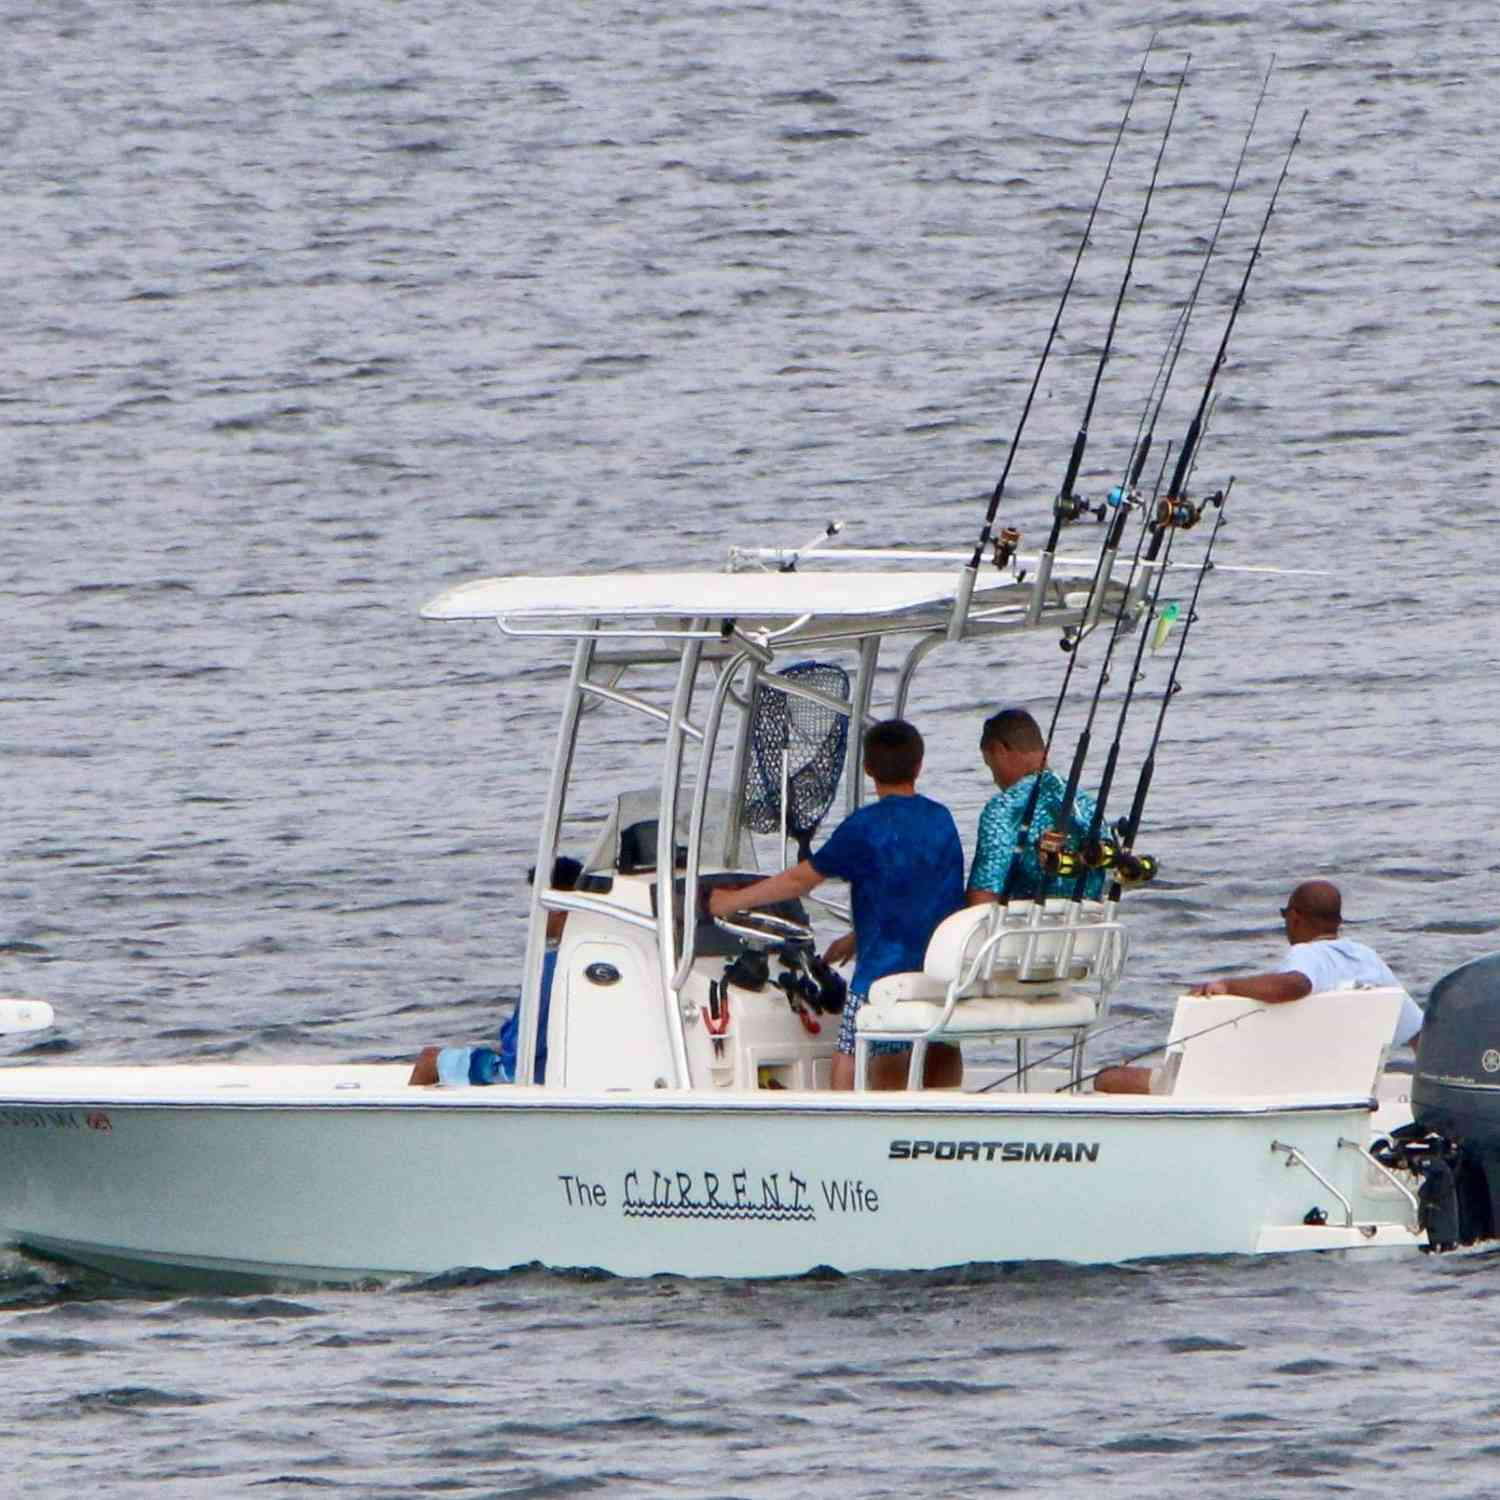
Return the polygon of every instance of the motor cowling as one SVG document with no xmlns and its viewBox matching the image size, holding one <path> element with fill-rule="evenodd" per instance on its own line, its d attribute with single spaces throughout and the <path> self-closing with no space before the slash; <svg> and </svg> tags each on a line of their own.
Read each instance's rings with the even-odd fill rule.
<svg viewBox="0 0 1500 1500">
<path fill-rule="evenodd" d="M 1500 956 L 1500 952 L 1469 962 L 1437 981 L 1426 1007 L 1412 1088 L 1414 1126 L 1410 1128 L 1408 1149 L 1425 1160 L 1422 1195 L 1423 1219 L 1431 1248 L 1442 1249 L 1497 1237 L 1497 1209 L 1500 1205 Z"/>
</svg>

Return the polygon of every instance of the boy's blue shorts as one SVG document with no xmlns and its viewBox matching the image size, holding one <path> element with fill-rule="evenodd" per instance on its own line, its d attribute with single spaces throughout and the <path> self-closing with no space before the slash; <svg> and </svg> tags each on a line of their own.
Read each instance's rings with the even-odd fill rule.
<svg viewBox="0 0 1500 1500">
<path fill-rule="evenodd" d="M 856 1018 L 858 1010 L 868 999 L 868 995 L 850 991 L 843 1010 L 838 1035 L 836 1049 L 839 1053 L 852 1056 L 855 1052 Z M 890 1055 L 909 1051 L 911 1043 L 898 1041 L 872 1041 L 869 1050 L 871 1055 Z"/>
</svg>

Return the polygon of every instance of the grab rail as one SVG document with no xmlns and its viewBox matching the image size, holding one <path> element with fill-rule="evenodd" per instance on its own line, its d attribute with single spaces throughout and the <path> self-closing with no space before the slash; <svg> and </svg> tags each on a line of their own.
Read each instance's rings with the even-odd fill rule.
<svg viewBox="0 0 1500 1500">
<path fill-rule="evenodd" d="M 1383 1176 L 1406 1198 L 1411 1210 L 1411 1216 L 1406 1222 L 1406 1227 L 1414 1234 L 1419 1233 L 1421 1212 L 1419 1199 L 1398 1177 L 1366 1148 L 1358 1142 L 1341 1136 L 1337 1143 L 1340 1148 L 1352 1149 Z"/>
<path fill-rule="evenodd" d="M 641 913 L 631 911 L 617 904 L 592 895 L 548 888 L 539 895 L 538 904 L 546 910 L 588 913 L 604 916 L 655 933 L 657 928 L 656 920 Z"/>
<path fill-rule="evenodd" d="M 1370 1238 L 1377 1232 L 1374 1225 L 1356 1224 L 1352 1205 L 1349 1199 L 1334 1186 L 1325 1175 L 1318 1170 L 1297 1147 L 1274 1139 L 1270 1144 L 1271 1151 L 1285 1153 L 1288 1167 L 1300 1166 L 1338 1200 L 1344 1211 L 1344 1228 L 1358 1228 L 1365 1237 Z"/>
</svg>

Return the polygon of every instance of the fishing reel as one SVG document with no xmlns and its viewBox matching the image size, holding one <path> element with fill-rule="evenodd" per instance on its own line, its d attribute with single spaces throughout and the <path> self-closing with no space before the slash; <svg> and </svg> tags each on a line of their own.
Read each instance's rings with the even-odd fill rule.
<svg viewBox="0 0 1500 1500">
<path fill-rule="evenodd" d="M 1007 568 L 1019 547 L 1022 533 L 1014 527 L 1005 527 L 992 541 L 993 552 L 992 556 L 993 564 L 998 571 Z"/>
<path fill-rule="evenodd" d="M 1092 506 L 1084 495 L 1074 493 L 1067 495 L 1059 495 L 1054 503 L 1054 512 L 1063 524 L 1071 524 L 1091 514 L 1098 521 L 1104 520 L 1109 508 L 1103 502 Z"/>
<path fill-rule="evenodd" d="M 1077 849 L 1069 848 L 1055 832 L 1043 836 L 1038 845 L 1038 858 L 1044 871 L 1053 878 L 1076 879 L 1091 873 L 1108 871 L 1120 886 L 1133 886 L 1146 883 L 1156 878 L 1160 863 L 1152 856 L 1135 854 L 1112 840 L 1102 839 L 1087 841 Z M 1049 838 L 1056 840 L 1049 845 Z"/>
<path fill-rule="evenodd" d="M 1157 501 L 1156 512 L 1152 522 L 1153 529 L 1159 531 L 1171 527 L 1183 530 L 1189 530 L 1196 525 L 1201 517 L 1202 507 L 1194 505 L 1191 500 L 1185 497 L 1166 496 Z"/>
<path fill-rule="evenodd" d="M 1100 839 L 1085 843 L 1080 852 L 1080 858 L 1086 870 L 1109 870 L 1114 880 L 1122 886 L 1132 886 L 1146 883 L 1155 878 L 1159 868 L 1159 862 L 1151 855 L 1138 855 L 1111 839 Z"/>
<path fill-rule="evenodd" d="M 1165 496 L 1158 501 L 1153 526 L 1157 531 L 1171 526 L 1181 530 L 1189 530 L 1197 524 L 1210 506 L 1221 508 L 1227 497 L 1227 491 L 1222 489 L 1195 504 L 1186 496 Z"/>
<path fill-rule="evenodd" d="M 1139 855 L 1122 850 L 1109 867 L 1115 881 L 1125 888 L 1148 883 L 1156 877 L 1159 871 L 1159 863 L 1153 856 Z"/>
<path fill-rule="evenodd" d="M 1038 863 L 1048 876 L 1062 878 L 1076 877 L 1085 870 L 1080 853 L 1069 846 L 1065 834 L 1056 829 L 1048 829 L 1038 837 L 1036 849 Z"/>
<path fill-rule="evenodd" d="M 1100 870 L 1113 867 L 1122 854 L 1121 847 L 1108 839 L 1096 839 L 1084 843 L 1078 854 L 1084 867 L 1090 870 Z"/>
<path fill-rule="evenodd" d="M 1049 849 L 1042 845 L 1038 846 L 1038 860 L 1044 872 L 1050 877 L 1065 879 L 1074 878 L 1085 873 L 1089 867 L 1085 865 L 1081 852 L 1066 848 Z"/>
</svg>

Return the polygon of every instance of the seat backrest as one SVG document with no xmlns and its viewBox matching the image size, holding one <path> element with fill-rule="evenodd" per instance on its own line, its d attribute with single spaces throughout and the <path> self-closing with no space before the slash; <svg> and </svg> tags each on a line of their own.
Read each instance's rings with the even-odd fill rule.
<svg viewBox="0 0 1500 1500">
<path fill-rule="evenodd" d="M 1171 1092 L 1174 1097 L 1234 1096 L 1295 1093 L 1374 1094 L 1401 1008 L 1401 990 L 1387 988 L 1322 992 L 1291 1003 L 1267 1004 L 1237 996 L 1181 996 L 1178 1001 L 1169 1040 L 1168 1061 L 1177 1071 Z"/>
<path fill-rule="evenodd" d="M 991 903 L 961 908 L 938 925 L 929 941 L 924 958 L 922 973 L 950 984 L 958 976 L 979 947 L 988 931 L 997 907 Z"/>
<path fill-rule="evenodd" d="M 1068 970 L 1075 973 L 1097 956 L 1106 935 L 1104 902 L 1082 901 L 1075 907 L 1068 897 L 1047 898 L 1039 912 L 1035 901 L 1018 902 L 1007 909 L 1005 923 L 1008 935 L 996 945 L 992 967 L 1000 969 L 1026 965 L 1031 972 L 1054 973 L 1066 958 Z"/>
<path fill-rule="evenodd" d="M 1030 901 L 1004 909 L 994 902 L 965 908 L 941 922 L 930 940 L 924 960 L 923 974 L 947 983 L 964 979 L 966 992 L 1001 976 L 1027 983 L 1085 979 L 1096 973 L 1112 984 L 1124 962 L 1126 947 L 1122 928 L 1105 918 L 1106 908 L 1099 902 L 1083 902 L 1076 911 L 1066 898 L 1050 900 L 1040 913 Z"/>
</svg>

